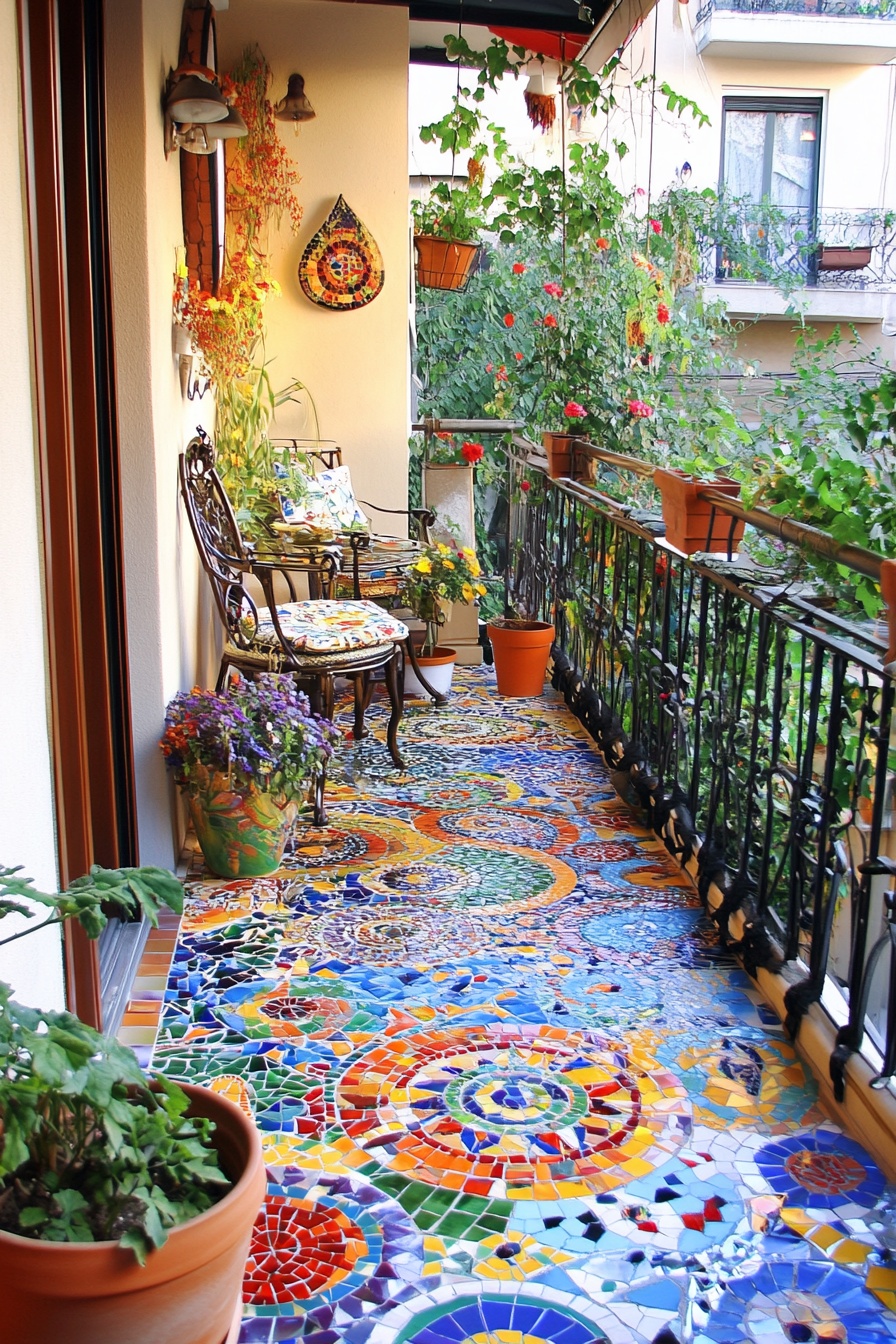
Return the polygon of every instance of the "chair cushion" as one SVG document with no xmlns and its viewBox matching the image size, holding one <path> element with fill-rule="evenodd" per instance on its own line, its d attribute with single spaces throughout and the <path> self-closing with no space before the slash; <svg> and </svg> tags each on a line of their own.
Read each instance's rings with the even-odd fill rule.
<svg viewBox="0 0 896 1344">
<path fill-rule="evenodd" d="M 314 599 L 278 606 L 277 611 L 284 634 L 297 651 L 311 655 L 337 653 L 351 650 L 370 649 L 378 645 L 403 641 L 408 635 L 407 627 L 373 602 L 340 600 Z M 281 642 L 267 608 L 259 608 L 255 643 L 269 645 Z"/>
<path fill-rule="evenodd" d="M 395 649 L 395 641 L 391 641 L 367 647 L 347 649 L 342 651 L 311 654 L 303 650 L 295 655 L 300 669 L 312 675 L 328 672 L 343 672 L 347 674 L 359 663 L 369 667 L 376 659 L 377 665 L 386 663 L 392 656 Z M 279 641 L 274 644 L 256 644 L 248 651 L 228 642 L 225 646 L 225 656 L 234 666 L 262 670 L 268 672 L 290 671 L 290 664 Z"/>
</svg>

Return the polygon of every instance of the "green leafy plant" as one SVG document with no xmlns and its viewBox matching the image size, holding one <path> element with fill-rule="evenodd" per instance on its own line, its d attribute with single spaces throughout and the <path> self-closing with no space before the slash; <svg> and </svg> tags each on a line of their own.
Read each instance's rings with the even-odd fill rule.
<svg viewBox="0 0 896 1344">
<path fill-rule="evenodd" d="M 41 1010 L 16 1003 L 9 985 L 0 984 L 0 1228 L 33 1239 L 68 1242 L 117 1240 L 143 1263 L 149 1250 L 165 1243 L 169 1229 L 212 1206 L 231 1185 L 219 1167 L 208 1120 L 187 1118 L 188 1098 L 175 1084 L 160 1078 L 150 1083 L 131 1050 L 87 1026 L 71 1013 Z M 42 908 L 45 918 L 0 940 L 0 947 L 42 928 L 74 918 L 92 939 L 105 928 L 109 910 L 126 917 L 142 912 L 155 927 L 161 907 L 182 911 L 182 885 L 167 871 L 153 867 L 111 870 L 96 866 L 61 893 L 40 893 L 18 868 L 0 867 L 0 919 L 13 915 L 35 918 Z"/>
</svg>

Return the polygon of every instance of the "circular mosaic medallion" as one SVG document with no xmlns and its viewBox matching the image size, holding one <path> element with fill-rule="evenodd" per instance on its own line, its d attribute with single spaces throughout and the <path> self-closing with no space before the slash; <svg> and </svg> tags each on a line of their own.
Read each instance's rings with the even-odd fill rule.
<svg viewBox="0 0 896 1344">
<path fill-rule="evenodd" d="M 558 852 L 574 844 L 578 837 L 578 829 L 563 818 L 510 807 L 476 807 L 461 810 L 427 813 L 415 819 L 415 828 L 436 839 L 450 841 L 459 840 L 517 846 L 542 851 Z"/>
<path fill-rule="evenodd" d="M 883 1310 L 880 1301 L 863 1288 L 861 1278 L 839 1266 L 815 1261 L 783 1261 L 767 1264 L 754 1274 L 729 1280 L 700 1337 L 723 1344 L 862 1344 L 896 1339 L 896 1318 Z"/>
<path fill-rule="evenodd" d="M 641 1052 L 636 1060 L 598 1036 L 549 1027 L 515 1028 L 472 1026 L 465 1030 L 423 1032 L 382 1043 L 374 1052 L 357 1056 L 337 1085 L 336 1104 L 344 1130 L 371 1159 L 398 1172 L 413 1170 L 414 1179 L 437 1185 L 449 1171 L 477 1193 L 494 1197 L 557 1198 L 607 1190 L 672 1154 L 690 1130 L 690 1114 L 683 1089 Z"/>
<path fill-rule="evenodd" d="M 801 1208 L 825 1209 L 843 1217 L 875 1205 L 885 1186 L 884 1176 L 861 1146 L 843 1134 L 825 1129 L 817 1129 L 781 1138 L 759 1150 L 755 1158 L 756 1164 L 775 1194 L 784 1196 L 788 1205 Z"/>
<path fill-rule="evenodd" d="M 301 935 L 303 946 L 310 951 L 311 943 L 321 954 L 344 961 L 382 967 L 429 965 L 446 960 L 455 961 L 488 945 L 491 936 L 487 930 L 458 911 L 424 905 L 405 899 L 354 907 L 346 906 L 324 915 L 314 922 L 313 927 L 304 926 Z"/>
<path fill-rule="evenodd" d="M 343 876 L 369 864 L 417 858 L 438 848 L 405 822 L 395 819 L 356 814 L 336 825 L 318 828 L 309 827 L 298 833 L 283 862 L 283 870 L 302 870 L 325 873 L 327 877 Z"/>
<path fill-rule="evenodd" d="M 564 1303 L 555 1302 L 544 1296 L 531 1295 L 511 1297 L 488 1293 L 477 1296 L 462 1296 L 423 1312 L 391 1338 L 397 1344 L 534 1344 L 604 1344 L 608 1337 L 599 1327 Z"/>
<path fill-rule="evenodd" d="M 213 1017 L 242 1036 L 252 1039 L 326 1038 L 337 1032 L 348 1030 L 373 1031 L 380 1025 L 379 1017 L 336 994 L 338 986 L 325 982 L 304 980 L 299 984 L 265 981 L 244 984 L 224 992 L 211 1010 Z"/>
<path fill-rule="evenodd" d="M 387 1276 L 378 1279 L 385 1297 L 402 1274 L 417 1276 L 422 1268 L 422 1239 L 410 1219 L 394 1201 L 363 1182 L 343 1176 L 319 1175 L 293 1167 L 270 1167 L 266 1197 L 254 1229 L 243 1285 L 244 1314 L 264 1317 L 302 1315 L 316 1305 L 345 1300 L 356 1292 L 365 1304 L 371 1301 L 370 1283 L 376 1283 L 384 1265 L 389 1265 Z"/>
<path fill-rule="evenodd" d="M 511 905 L 516 909 L 542 905 L 562 898 L 574 888 L 577 876 L 568 866 L 549 854 L 520 853 L 509 850 L 455 843 L 433 858 L 396 866 L 380 866 L 364 877 L 365 885 L 371 890 L 385 894 L 406 892 L 416 897 L 446 905 L 480 909 Z"/>
<path fill-rule="evenodd" d="M 758 1033 L 755 1039 L 734 1035 L 696 1044 L 681 1052 L 676 1049 L 662 1052 L 690 1092 L 698 1121 L 715 1129 L 761 1124 L 770 1126 L 786 1123 L 791 1126 L 802 1123 L 817 1099 L 817 1089 L 793 1047 L 786 1042 L 760 1037 Z M 817 1154 L 819 1176 L 827 1161 L 837 1162 L 836 1155 Z M 785 1166 L 791 1161 L 799 1164 L 801 1158 L 792 1153 Z"/>
</svg>

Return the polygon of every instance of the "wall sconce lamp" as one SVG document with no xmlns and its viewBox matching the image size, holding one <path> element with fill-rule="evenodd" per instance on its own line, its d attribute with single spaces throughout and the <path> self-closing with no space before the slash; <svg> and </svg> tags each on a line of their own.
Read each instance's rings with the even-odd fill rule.
<svg viewBox="0 0 896 1344">
<path fill-rule="evenodd" d="M 192 378 L 194 362 L 194 355 L 187 353 L 181 353 L 178 358 L 178 365 L 181 393 L 191 401 L 197 398 L 202 399 L 211 386 L 211 378 L 204 379 L 204 386 L 200 387 L 200 378 Z"/>
<path fill-rule="evenodd" d="M 179 147 L 196 154 L 211 154 L 215 152 L 218 140 L 242 136 L 247 133 L 246 125 L 236 108 L 228 106 L 217 84 L 214 72 L 202 66 L 184 65 L 169 73 L 163 100 L 165 124 L 165 149 L 166 157 Z"/>
<path fill-rule="evenodd" d="M 287 93 L 275 106 L 274 113 L 275 119 L 282 121 L 291 121 L 297 124 L 315 118 L 316 114 L 304 91 L 304 79 L 300 74 L 294 73 L 289 77 Z"/>
</svg>

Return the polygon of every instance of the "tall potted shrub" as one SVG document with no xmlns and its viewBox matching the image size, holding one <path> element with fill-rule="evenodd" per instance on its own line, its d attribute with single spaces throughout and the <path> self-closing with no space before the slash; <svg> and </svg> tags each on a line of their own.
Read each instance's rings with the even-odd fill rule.
<svg viewBox="0 0 896 1344">
<path fill-rule="evenodd" d="M 260 1137 L 242 1110 L 214 1092 L 145 1077 L 132 1052 L 66 1013 L 40 1010 L 14 1002 L 10 986 L 0 984 L 0 1291 L 4 1336 L 19 1344 L 155 1344 L 169 1340 L 185 1344 L 221 1344 L 240 1306 L 242 1277 L 253 1225 L 265 1191 Z M 17 914 L 33 917 L 35 906 L 48 911 L 42 923 L 0 939 L 0 946 L 41 927 L 75 917 L 90 937 L 98 937 L 110 908 L 126 916 L 142 910 L 154 924 L 161 905 L 180 911 L 183 889 L 171 874 L 156 868 L 108 870 L 95 867 L 63 893 L 41 894 L 14 869 L 0 867 L 0 917 Z"/>
</svg>

